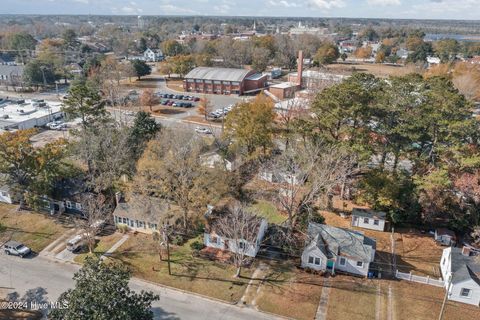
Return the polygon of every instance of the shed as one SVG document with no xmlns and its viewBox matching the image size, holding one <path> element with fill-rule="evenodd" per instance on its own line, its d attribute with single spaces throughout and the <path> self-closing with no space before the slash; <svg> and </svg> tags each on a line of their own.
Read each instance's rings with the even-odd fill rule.
<svg viewBox="0 0 480 320">
<path fill-rule="evenodd" d="M 351 223 L 352 227 L 357 227 L 374 230 L 380 231 L 384 231 L 387 223 L 386 218 L 387 214 L 384 212 L 361 208 L 353 208 L 352 213 L 352 219 Z"/>
</svg>

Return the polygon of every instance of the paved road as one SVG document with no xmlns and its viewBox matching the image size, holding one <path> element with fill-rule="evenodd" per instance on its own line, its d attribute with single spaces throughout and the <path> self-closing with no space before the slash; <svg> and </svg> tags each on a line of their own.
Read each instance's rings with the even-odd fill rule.
<svg viewBox="0 0 480 320">
<path fill-rule="evenodd" d="M 73 286 L 72 275 L 78 270 L 79 266 L 56 262 L 40 257 L 22 259 L 0 253 L 0 291 L 12 292 L 16 291 L 22 296 L 27 290 L 40 287 L 46 289 L 48 301 L 55 301 L 61 293 Z M 135 279 L 129 284 L 134 291 L 149 290 L 160 295 L 160 300 L 152 305 L 156 319 L 168 320 L 181 319 L 239 319 L 259 320 L 264 319 L 276 319 L 275 317 L 252 310 L 206 299 L 193 295 L 161 287 Z"/>
</svg>

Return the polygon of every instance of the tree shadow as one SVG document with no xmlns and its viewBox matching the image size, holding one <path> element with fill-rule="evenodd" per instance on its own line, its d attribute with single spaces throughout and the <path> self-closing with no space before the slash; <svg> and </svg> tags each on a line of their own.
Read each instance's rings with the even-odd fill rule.
<svg viewBox="0 0 480 320">
<path fill-rule="evenodd" d="M 151 309 L 154 315 L 154 320 L 179 320 L 182 318 L 178 317 L 175 313 L 168 312 L 163 309 L 159 307 L 154 307 Z"/>
</svg>

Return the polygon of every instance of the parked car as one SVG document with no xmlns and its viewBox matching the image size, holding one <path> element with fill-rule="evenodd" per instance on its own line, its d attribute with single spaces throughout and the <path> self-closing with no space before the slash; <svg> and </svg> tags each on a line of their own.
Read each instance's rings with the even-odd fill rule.
<svg viewBox="0 0 480 320">
<path fill-rule="evenodd" d="M 56 128 L 61 125 L 64 124 L 63 121 L 55 120 L 57 121 L 53 121 L 46 124 L 46 127 L 52 130 L 57 130 Z"/>
<path fill-rule="evenodd" d="M 51 125 L 50 128 L 52 130 L 56 130 L 60 131 L 66 129 L 67 127 L 68 126 L 64 123 L 62 123 L 55 125 Z"/>
<path fill-rule="evenodd" d="M 192 103 L 184 103 L 186 108 L 190 108 L 194 106 L 193 105 Z"/>
<path fill-rule="evenodd" d="M 200 99 L 199 97 L 195 97 L 194 96 L 193 101 L 197 102 L 201 100 Z"/>
<path fill-rule="evenodd" d="M 4 244 L 4 250 L 7 255 L 14 255 L 19 256 L 23 258 L 28 255 L 32 252 L 31 249 L 19 242 L 10 240 Z"/>
<path fill-rule="evenodd" d="M 208 128 L 196 127 L 195 130 L 195 132 L 202 134 L 212 134 L 212 131 L 209 129 Z"/>
<path fill-rule="evenodd" d="M 181 103 L 178 102 L 174 102 L 172 105 L 172 107 L 181 107 Z"/>
<path fill-rule="evenodd" d="M 166 104 L 169 106 L 172 106 L 174 103 L 174 101 L 170 101 Z"/>
<path fill-rule="evenodd" d="M 78 251 L 87 244 L 86 241 L 84 234 L 79 234 L 81 235 L 76 235 L 76 236 L 67 241 L 66 249 L 71 252 L 76 252 Z"/>
</svg>

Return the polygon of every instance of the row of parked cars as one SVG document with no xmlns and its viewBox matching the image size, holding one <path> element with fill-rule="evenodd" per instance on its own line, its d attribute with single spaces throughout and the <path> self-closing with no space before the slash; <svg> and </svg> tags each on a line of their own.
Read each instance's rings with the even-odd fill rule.
<svg viewBox="0 0 480 320">
<path fill-rule="evenodd" d="M 156 95 L 161 98 L 168 99 L 183 100 L 188 101 L 192 101 L 196 102 L 200 101 L 200 98 L 192 96 L 187 95 L 173 94 L 172 94 L 157 92 Z"/>
<path fill-rule="evenodd" d="M 189 102 L 183 102 L 171 100 L 165 100 L 161 102 L 162 105 L 169 106 L 178 107 L 189 108 L 194 107 L 193 103 Z"/>
<path fill-rule="evenodd" d="M 229 105 L 229 106 L 219 109 L 218 109 L 214 111 L 209 114 L 209 117 L 216 119 L 224 117 L 226 115 L 233 109 L 234 105 Z"/>
</svg>

